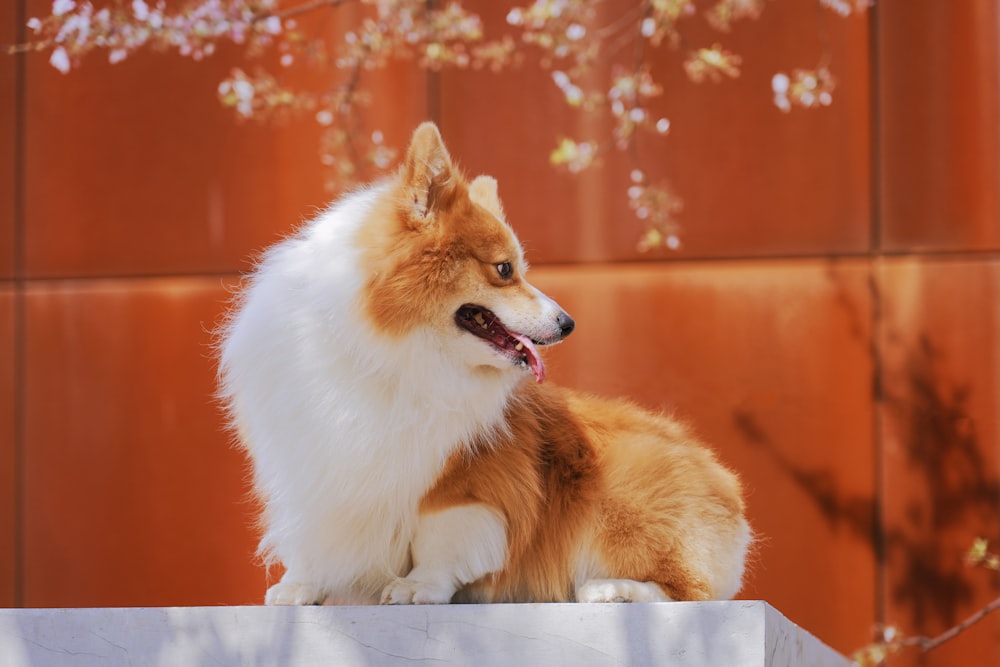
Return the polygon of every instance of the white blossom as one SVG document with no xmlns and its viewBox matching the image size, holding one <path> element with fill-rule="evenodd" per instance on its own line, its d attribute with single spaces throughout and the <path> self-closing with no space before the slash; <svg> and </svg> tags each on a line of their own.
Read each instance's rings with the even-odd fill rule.
<svg viewBox="0 0 1000 667">
<path fill-rule="evenodd" d="M 76 8 L 75 0 L 53 0 L 52 16 L 60 16 L 69 12 Z"/>
<path fill-rule="evenodd" d="M 70 61 L 67 52 L 64 47 L 60 46 L 53 50 L 49 62 L 54 68 L 65 74 L 69 72 L 70 68 Z"/>
<path fill-rule="evenodd" d="M 65 21 L 59 31 L 56 37 L 56 42 L 62 43 L 66 42 L 72 34 L 76 32 L 75 39 L 78 43 L 84 43 L 88 40 L 91 30 L 91 15 L 88 13 L 70 15 Z"/>
<path fill-rule="evenodd" d="M 245 80 L 241 79 L 233 82 L 232 85 L 233 92 L 241 99 L 252 99 L 254 95 L 254 88 L 253 84 Z"/>
<path fill-rule="evenodd" d="M 264 28 L 266 32 L 272 35 L 280 34 L 282 30 L 282 26 L 280 18 L 276 16 L 269 16 L 264 22 Z"/>
<path fill-rule="evenodd" d="M 564 92 L 567 103 L 573 106 L 579 106 L 583 101 L 584 97 L 582 89 L 575 85 L 571 85 L 564 88 Z"/>
<path fill-rule="evenodd" d="M 772 79 L 772 89 L 776 96 L 781 95 L 786 95 L 790 84 L 790 79 L 785 73 L 776 73 Z"/>
<path fill-rule="evenodd" d="M 132 8 L 135 18 L 139 21 L 146 21 L 149 16 L 149 6 L 142 0 L 133 0 L 132 4 Z"/>
<path fill-rule="evenodd" d="M 849 16 L 851 13 L 851 7 L 849 3 L 844 0 L 820 0 L 820 4 L 824 5 L 839 15 L 843 17 Z"/>
</svg>

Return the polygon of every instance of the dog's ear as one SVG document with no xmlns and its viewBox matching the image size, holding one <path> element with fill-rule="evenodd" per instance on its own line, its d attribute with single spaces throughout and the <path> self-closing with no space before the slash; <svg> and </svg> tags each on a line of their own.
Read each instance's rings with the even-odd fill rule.
<svg viewBox="0 0 1000 667">
<path fill-rule="evenodd" d="M 402 169 L 402 175 L 409 220 L 421 227 L 432 219 L 434 213 L 447 207 L 456 195 L 460 185 L 458 176 L 436 125 L 431 122 L 424 122 L 416 129 L 411 140 Z"/>
<path fill-rule="evenodd" d="M 487 176 L 477 176 L 469 185 L 469 195 L 473 202 L 481 206 L 493 214 L 501 220 L 505 219 L 503 208 L 498 196 L 498 189 L 497 182 L 494 178 Z"/>
</svg>

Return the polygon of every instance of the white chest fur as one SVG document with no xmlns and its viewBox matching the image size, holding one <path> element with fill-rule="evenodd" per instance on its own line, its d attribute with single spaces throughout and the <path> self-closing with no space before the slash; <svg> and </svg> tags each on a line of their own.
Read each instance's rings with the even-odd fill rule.
<svg viewBox="0 0 1000 667">
<path fill-rule="evenodd" d="M 473 376 L 432 332 L 416 331 L 402 338 L 391 338 L 373 330 L 358 307 L 366 276 L 356 244 L 357 229 L 380 192 L 376 187 L 347 198 L 265 256 L 225 334 L 221 359 L 222 390 L 243 443 L 254 462 L 255 484 L 266 505 L 261 551 L 269 558 L 283 561 L 290 575 L 323 586 L 329 594 L 350 589 L 377 594 L 391 577 L 406 573 L 419 500 L 439 474 L 449 454 L 478 434 L 497 426 L 517 376 Z"/>
</svg>

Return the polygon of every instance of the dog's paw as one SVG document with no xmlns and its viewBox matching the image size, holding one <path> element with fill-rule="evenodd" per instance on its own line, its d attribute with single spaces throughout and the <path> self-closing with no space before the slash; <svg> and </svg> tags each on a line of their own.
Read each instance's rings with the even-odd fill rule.
<svg viewBox="0 0 1000 667">
<path fill-rule="evenodd" d="M 453 587 L 433 582 L 419 581 L 406 578 L 400 578 L 386 586 L 382 593 L 381 604 L 399 605 L 404 604 L 446 604 L 450 602 L 454 592 Z"/>
<path fill-rule="evenodd" d="M 265 598 L 265 605 L 304 605 L 323 604 L 325 596 L 317 587 L 307 583 L 281 581 L 268 589 Z"/>
<path fill-rule="evenodd" d="M 576 598 L 578 602 L 595 603 L 652 602 L 670 601 L 670 599 L 657 584 L 650 582 L 641 582 L 625 579 L 594 579 L 586 582 L 577 589 Z"/>
</svg>

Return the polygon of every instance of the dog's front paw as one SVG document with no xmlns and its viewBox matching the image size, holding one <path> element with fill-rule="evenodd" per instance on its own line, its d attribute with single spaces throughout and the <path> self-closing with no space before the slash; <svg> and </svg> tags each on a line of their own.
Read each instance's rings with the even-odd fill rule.
<svg viewBox="0 0 1000 667">
<path fill-rule="evenodd" d="M 586 582 L 577 589 L 576 598 L 578 602 L 595 603 L 652 602 L 669 601 L 670 599 L 657 584 L 650 582 L 641 582 L 625 579 L 594 579 Z"/>
<path fill-rule="evenodd" d="M 450 602 L 455 590 L 450 586 L 432 582 L 418 581 L 407 578 L 400 578 L 386 586 L 382 593 L 381 604 L 445 604 Z"/>
<path fill-rule="evenodd" d="M 325 596 L 317 587 L 307 583 L 281 581 L 268 589 L 265 598 L 265 605 L 307 605 L 320 604 L 324 602 Z"/>
</svg>

